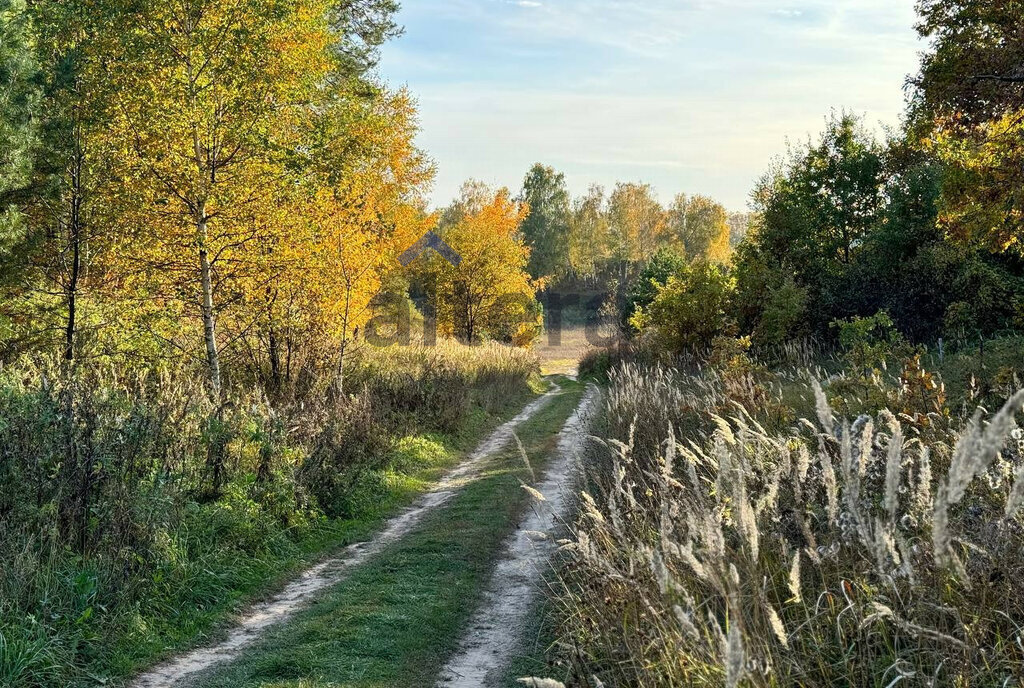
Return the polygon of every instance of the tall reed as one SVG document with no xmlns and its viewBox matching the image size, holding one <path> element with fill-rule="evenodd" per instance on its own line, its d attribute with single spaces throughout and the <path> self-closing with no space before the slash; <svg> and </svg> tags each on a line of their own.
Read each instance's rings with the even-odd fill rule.
<svg viewBox="0 0 1024 688">
<path fill-rule="evenodd" d="M 612 371 L 601 433 L 605 439 L 589 454 L 590 485 L 564 551 L 566 557 L 558 585 L 560 644 L 580 686 L 596 676 L 610 686 L 1019 685 L 1024 677 L 1024 526 L 1019 512 L 1024 498 L 1022 447 L 1014 419 L 1024 403 L 1024 393 L 1013 396 L 995 415 L 982 411 L 960 426 L 887 411 L 846 420 L 834 412 L 821 388 L 806 390 L 817 398 L 815 417 L 781 428 L 770 425 L 761 409 L 729 394 L 719 373 L 625 364 Z"/>
</svg>

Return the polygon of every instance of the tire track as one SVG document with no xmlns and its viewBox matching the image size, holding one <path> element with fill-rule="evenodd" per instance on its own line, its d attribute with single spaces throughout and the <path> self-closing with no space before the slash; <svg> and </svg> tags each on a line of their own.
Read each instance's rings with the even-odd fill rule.
<svg viewBox="0 0 1024 688">
<path fill-rule="evenodd" d="M 571 493 L 586 432 L 588 416 L 599 398 L 599 390 L 591 386 L 575 412 L 560 432 L 555 457 L 549 466 L 544 479 L 536 488 L 544 497 L 546 501 L 536 502 L 534 510 L 508 542 L 504 556 L 497 563 L 482 605 L 474 615 L 457 653 L 443 669 L 437 685 L 441 688 L 479 688 L 494 685 L 521 642 L 526 622 L 540 589 L 539 582 L 555 546 L 555 531 L 568 515 Z"/>
</svg>

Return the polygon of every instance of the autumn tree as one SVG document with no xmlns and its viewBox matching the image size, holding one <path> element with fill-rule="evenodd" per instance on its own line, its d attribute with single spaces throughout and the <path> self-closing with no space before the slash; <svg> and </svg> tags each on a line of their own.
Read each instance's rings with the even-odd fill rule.
<svg viewBox="0 0 1024 688">
<path fill-rule="evenodd" d="M 632 317 L 631 324 L 638 331 L 651 331 L 662 348 L 675 354 L 692 353 L 703 353 L 709 350 L 715 337 L 734 334 L 735 325 L 730 312 L 730 302 L 736 282 L 725 267 L 699 261 L 674 272 L 664 285 L 658 285 L 653 301 L 645 308 L 639 309 Z"/>
<path fill-rule="evenodd" d="M 525 177 L 520 199 L 530 210 L 520 229 L 526 243 L 531 249 L 529 271 L 534 278 L 560 276 L 566 274 L 569 268 L 570 199 L 563 174 L 541 164 L 535 164 Z"/>
<path fill-rule="evenodd" d="M 933 149 L 946 165 L 939 221 L 950 237 L 966 245 L 998 253 L 1010 252 L 1019 257 L 1024 255 L 1024 125 L 1021 113 L 1009 113 L 975 127 L 965 136 L 951 131 L 938 131 L 933 140 Z"/>
<path fill-rule="evenodd" d="M 60 331 L 63 357 L 71 361 L 78 355 L 80 331 L 88 320 L 95 326 L 101 318 L 98 294 L 106 268 L 103 262 L 117 242 L 122 224 L 111 214 L 117 176 L 114 150 L 120 143 L 109 136 L 115 97 L 104 62 L 120 42 L 117 6 L 84 0 L 65 2 L 41 0 L 30 7 L 38 35 L 36 54 L 40 67 L 43 98 L 40 116 L 40 141 L 34 184 L 36 192 L 27 209 L 37 240 L 32 262 L 37 321 Z"/>
<path fill-rule="evenodd" d="M 684 256 L 671 248 L 663 247 L 656 252 L 641 271 L 636 280 L 627 293 L 622 315 L 623 319 L 623 325 L 631 327 L 631 321 L 634 315 L 650 305 L 657 295 L 659 290 L 666 285 L 670 278 L 685 271 L 688 262 Z"/>
<path fill-rule="evenodd" d="M 1024 126 L 1024 36 L 1020 28 L 1024 20 L 1024 10 L 1019 3 L 975 0 L 929 0 L 919 4 L 921 20 L 917 30 L 930 41 L 930 48 L 923 58 L 920 72 L 913 82 L 916 88 L 912 112 L 915 134 L 926 138 L 928 144 L 948 166 L 943 186 L 940 223 L 957 242 L 999 253 L 1008 251 L 1019 257 L 1024 255 L 1024 172 Z"/>
<path fill-rule="evenodd" d="M 1017 2 L 1002 0 L 921 0 L 917 7 L 920 18 L 917 28 L 919 35 L 928 41 L 929 47 L 923 56 L 920 72 L 912 80 L 915 89 L 911 112 L 919 129 L 929 130 L 937 123 L 944 127 L 951 125 L 966 130 L 1006 114 L 1024 109 L 1024 34 L 1020 31 L 1024 18 L 1024 8 Z"/>
<path fill-rule="evenodd" d="M 323 340 L 333 362 L 337 392 L 344 393 L 345 363 L 361 331 L 373 314 L 372 306 L 388 273 L 399 268 L 397 256 L 428 229 L 431 219 L 423 212 L 420 191 L 433 175 L 433 166 L 415 146 L 415 110 L 407 93 L 379 91 L 371 98 L 338 97 L 327 107 L 322 107 L 306 122 L 299 138 L 306 163 L 301 176 L 302 192 L 294 196 L 288 217 L 289 230 L 280 234 L 276 251 L 282 258 L 273 269 L 277 272 L 268 289 L 268 321 L 262 330 L 274 385 L 291 376 L 280 361 L 283 348 L 289 353 Z"/>
<path fill-rule="evenodd" d="M 722 263 L 728 259 L 730 251 L 730 230 L 728 222 L 728 214 L 722 205 L 705 196 L 697 195 L 690 197 L 685 194 L 678 194 L 668 210 L 668 231 L 673 240 L 682 247 L 683 253 L 692 260 L 701 260 Z"/>
<path fill-rule="evenodd" d="M 302 106 L 314 100 L 331 71 L 333 38 L 327 23 L 329 7 L 317 0 L 258 2 L 251 0 L 192 0 L 171 4 L 150 0 L 134 5 L 125 20 L 124 48 L 109 69 L 122 96 L 115 136 L 125 141 L 132 174 L 130 204 L 136 212 L 133 252 L 143 270 L 137 273 L 155 294 L 182 303 L 185 315 L 199 314 L 210 392 L 217 399 L 222 391 L 221 342 L 218 338 L 218 319 L 225 310 L 242 303 L 264 253 L 249 249 L 276 225 L 268 216 L 278 210 L 282 182 L 280 150 L 289 148 L 290 118 L 302 115 Z"/>
<path fill-rule="evenodd" d="M 578 277 L 595 278 L 610 255 L 610 240 L 605 195 L 602 187 L 594 185 L 590 187 L 587 193 L 574 201 L 569 226 L 569 263 L 573 274 Z"/>
<path fill-rule="evenodd" d="M 653 189 L 648 184 L 622 183 L 616 185 L 609 199 L 607 213 L 613 260 L 617 263 L 620 279 L 624 285 L 633 274 L 634 268 L 647 260 L 664 239 L 666 220 L 664 211 L 654 196 Z"/>
<path fill-rule="evenodd" d="M 474 179 L 470 179 L 463 183 L 460 189 L 458 197 L 439 212 L 438 228 L 441 232 L 461 222 L 468 217 L 479 213 L 494 200 L 494 190 L 484 182 Z"/>
<path fill-rule="evenodd" d="M 478 205 L 480 186 L 469 185 L 464 189 L 462 197 L 456 204 L 469 209 L 455 224 L 442 228 L 442 237 L 460 256 L 461 262 L 454 266 L 438 255 L 427 256 L 420 276 L 430 287 L 439 327 L 442 332 L 468 342 L 476 342 L 486 337 L 527 345 L 539 332 L 539 309 L 535 300 L 537 284 L 532 281 L 527 270 L 531 251 L 521 238 L 520 226 L 527 215 L 527 207 L 511 198 L 507 188 L 490 192 L 490 198 L 483 206 Z"/>
</svg>

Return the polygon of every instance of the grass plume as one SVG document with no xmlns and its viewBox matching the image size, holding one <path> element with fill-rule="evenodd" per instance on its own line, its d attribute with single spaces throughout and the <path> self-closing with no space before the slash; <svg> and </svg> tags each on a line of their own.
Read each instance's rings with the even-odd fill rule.
<svg viewBox="0 0 1024 688">
<path fill-rule="evenodd" d="M 1011 438 L 1024 393 L 1015 395 L 991 418 L 982 411 L 963 423 L 882 411 L 847 421 L 829 405 L 828 388 L 793 372 L 775 392 L 778 404 L 801 394 L 814 401 L 800 408 L 814 419 L 780 421 L 729 393 L 716 370 L 642 366 L 626 362 L 608 372 L 610 388 L 599 429 L 605 443 L 595 443 L 587 459 L 590 487 L 557 585 L 562 647 L 574 649 L 563 661 L 574 667 L 580 684 L 593 673 L 614 686 L 876 685 L 887 666 L 889 678 L 929 677 L 934 685 L 1003 685 L 1024 674 L 1024 654 L 1017 643 L 1024 623 L 1024 597 L 1017 571 L 1024 570 L 1024 526 L 1018 518 L 1024 495 L 1019 447 Z"/>
</svg>

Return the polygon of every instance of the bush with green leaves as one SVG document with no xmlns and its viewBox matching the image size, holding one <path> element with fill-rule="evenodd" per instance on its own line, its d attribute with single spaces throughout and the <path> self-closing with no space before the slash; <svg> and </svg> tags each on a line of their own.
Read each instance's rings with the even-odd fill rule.
<svg viewBox="0 0 1024 688">
<path fill-rule="evenodd" d="M 807 336 L 829 338 L 831 321 L 888 312 L 895 325 L 910 341 L 965 340 L 992 335 L 1019 324 L 1019 305 L 1024 299 L 1024 273 L 1018 256 L 988 250 L 950 235 L 939 212 L 946 164 L 928 149 L 897 137 L 880 143 L 855 116 L 844 114 L 832 117 L 818 140 L 794 147 L 784 161 L 764 177 L 753 195 L 756 212 L 753 229 L 737 249 L 733 262 L 737 286 L 732 305 L 741 334 L 751 334 L 759 348 L 770 347 Z"/>
<path fill-rule="evenodd" d="M 760 347 L 782 346 L 789 342 L 806 337 L 809 333 L 805 323 L 808 306 L 808 290 L 798 285 L 792 278 L 787 278 L 774 288 L 769 290 L 765 296 L 765 305 L 752 335 Z"/>
<path fill-rule="evenodd" d="M 657 296 L 660 289 L 666 285 L 670 278 L 682 273 L 688 265 L 686 258 L 678 252 L 670 248 L 663 247 L 656 251 L 644 267 L 626 294 L 626 302 L 623 311 L 624 324 L 630 325 L 635 314 L 649 306 Z"/>
<path fill-rule="evenodd" d="M 715 337 L 732 334 L 735 328 L 729 306 L 736 284 L 726 267 L 704 262 L 699 262 L 684 268 L 669 278 L 666 284 L 659 288 L 651 304 L 634 315 L 631 324 L 639 331 L 649 333 L 662 349 L 673 354 L 703 353 L 708 351 Z"/>
<path fill-rule="evenodd" d="M 838 340 L 848 367 L 854 375 L 867 377 L 877 372 L 888 363 L 898 361 L 908 356 L 912 349 L 903 336 L 896 328 L 892 319 L 886 311 L 881 311 L 869 317 L 857 317 L 833 321 L 832 326 L 838 333 Z"/>
</svg>

